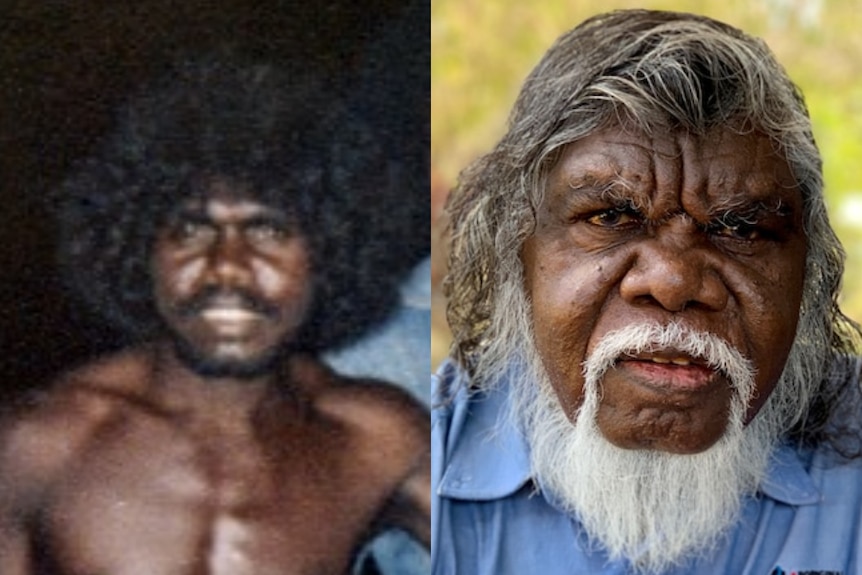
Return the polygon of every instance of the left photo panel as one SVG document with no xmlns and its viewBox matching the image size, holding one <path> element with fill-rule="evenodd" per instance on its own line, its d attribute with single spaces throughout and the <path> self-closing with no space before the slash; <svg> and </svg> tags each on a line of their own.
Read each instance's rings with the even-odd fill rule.
<svg viewBox="0 0 862 575">
<path fill-rule="evenodd" d="M 255 574 L 430 575 L 430 517 L 430 0 L 335 0 L 321 4 L 149 0 L 121 5 L 85 0 L 81 2 L 17 3 L 1 10 L 0 127 L 0 380 L 0 574 L 9 575 L 80 573 L 178 575 Z"/>
</svg>

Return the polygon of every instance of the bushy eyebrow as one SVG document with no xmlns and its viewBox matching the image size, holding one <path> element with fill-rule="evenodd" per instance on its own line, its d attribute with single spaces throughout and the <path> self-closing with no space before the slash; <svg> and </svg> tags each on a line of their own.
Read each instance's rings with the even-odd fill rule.
<svg viewBox="0 0 862 575">
<path fill-rule="evenodd" d="M 586 196 L 586 199 L 599 200 L 614 206 L 631 208 L 646 214 L 652 204 L 648 195 L 636 192 L 636 184 L 618 175 L 610 178 L 597 176 L 592 174 L 584 174 L 568 179 L 567 184 L 568 189 L 578 195 Z"/>
<path fill-rule="evenodd" d="M 599 202 L 617 209 L 632 210 L 644 215 L 652 213 L 653 204 L 651 195 L 643 192 L 643 183 L 624 178 L 621 174 L 605 174 L 583 173 L 569 178 L 566 183 L 568 194 L 567 202 L 574 205 Z M 716 223 L 728 222 L 753 224 L 770 217 L 777 217 L 783 219 L 792 219 L 795 214 L 794 204 L 780 194 L 776 194 L 774 188 L 759 194 L 755 189 L 725 196 L 708 207 L 707 218 Z"/>
<path fill-rule="evenodd" d="M 729 220 L 740 221 L 746 223 L 754 223 L 772 215 L 782 218 L 792 217 L 794 213 L 792 206 L 778 197 L 767 199 L 753 199 L 746 197 L 737 197 L 713 205 L 710 209 L 710 214 L 713 219 L 718 221 Z"/>
</svg>

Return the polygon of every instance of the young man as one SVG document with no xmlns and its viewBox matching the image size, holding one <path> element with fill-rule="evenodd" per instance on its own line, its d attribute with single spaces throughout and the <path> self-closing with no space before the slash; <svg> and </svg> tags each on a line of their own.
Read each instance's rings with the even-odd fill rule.
<svg viewBox="0 0 862 575">
<path fill-rule="evenodd" d="M 90 302 L 127 331 L 136 345 L 69 371 L 30 404 L 10 411 L 0 432 L 0 571 L 5 575 L 54 574 L 347 574 L 360 547 L 385 528 L 401 528 L 429 546 L 430 484 L 427 410 L 401 389 L 380 382 L 342 378 L 318 361 L 319 353 L 354 340 L 368 326 L 384 318 L 397 295 L 397 286 L 420 255 L 397 247 L 398 238 L 408 231 L 400 214 L 426 198 L 406 198 L 389 180 L 390 169 L 371 132 L 341 107 L 332 89 L 302 70 L 285 71 L 213 61 L 185 65 L 132 100 L 116 132 L 93 159 L 84 164 L 57 194 L 68 272 Z"/>
<path fill-rule="evenodd" d="M 821 161 L 802 96 L 763 43 L 723 23 L 691 14 L 634 10 L 597 15 L 561 37 L 526 80 L 501 143 L 464 172 L 449 204 L 452 243 L 447 290 L 454 357 L 440 369 L 432 424 L 434 573 L 482 575 L 640 573 L 685 574 L 858 573 L 861 562 L 862 459 L 860 455 L 859 330 L 837 307 L 844 255 L 829 223 L 824 203 Z"/>
</svg>

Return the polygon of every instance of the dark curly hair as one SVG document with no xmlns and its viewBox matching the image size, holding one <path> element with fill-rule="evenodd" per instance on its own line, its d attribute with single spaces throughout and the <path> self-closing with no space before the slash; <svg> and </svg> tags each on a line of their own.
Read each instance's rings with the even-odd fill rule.
<svg viewBox="0 0 862 575">
<path fill-rule="evenodd" d="M 183 200 L 202 192 L 193 183 L 203 175 L 213 175 L 248 184 L 257 201 L 276 206 L 291 206 L 311 247 L 316 301 L 297 343 L 304 349 L 317 352 L 350 341 L 392 309 L 399 281 L 421 256 L 422 242 L 414 241 L 416 214 L 427 201 L 427 195 L 406 192 L 399 184 L 398 160 L 389 159 L 370 125 L 352 113 L 336 86 L 311 70 L 279 68 L 268 64 L 250 64 L 224 57 L 181 62 L 167 75 L 132 97 L 120 114 L 116 128 L 102 143 L 93 156 L 82 162 L 51 196 L 61 228 L 61 263 L 70 282 L 90 305 L 137 341 L 157 334 L 161 323 L 153 301 L 149 261 L 156 232 Z"/>
</svg>

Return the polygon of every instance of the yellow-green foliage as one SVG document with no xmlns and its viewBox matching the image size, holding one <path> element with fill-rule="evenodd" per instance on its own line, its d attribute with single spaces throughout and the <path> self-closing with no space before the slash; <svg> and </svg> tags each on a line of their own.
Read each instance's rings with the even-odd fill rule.
<svg viewBox="0 0 862 575">
<path fill-rule="evenodd" d="M 616 8 L 658 8 L 700 13 L 728 22 L 766 40 L 806 95 L 825 166 L 826 192 L 834 224 L 849 253 L 842 302 L 846 313 L 862 321 L 862 32 L 862 0 L 704 0 L 700 1 L 544 0 L 525 2 L 518 0 L 432 0 L 432 165 L 451 184 L 459 171 L 476 155 L 488 149 L 503 132 L 508 111 L 526 74 L 558 36 L 592 14 Z M 805 9 L 820 3 L 819 17 L 813 19 Z"/>
</svg>

